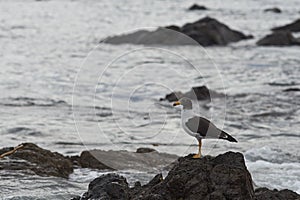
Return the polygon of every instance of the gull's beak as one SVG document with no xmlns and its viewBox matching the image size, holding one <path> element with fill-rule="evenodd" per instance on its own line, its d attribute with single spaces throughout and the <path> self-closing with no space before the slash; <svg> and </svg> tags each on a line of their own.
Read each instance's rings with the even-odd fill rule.
<svg viewBox="0 0 300 200">
<path fill-rule="evenodd" d="M 178 101 L 174 103 L 173 102 L 173 106 L 181 105 L 182 104 Z"/>
</svg>

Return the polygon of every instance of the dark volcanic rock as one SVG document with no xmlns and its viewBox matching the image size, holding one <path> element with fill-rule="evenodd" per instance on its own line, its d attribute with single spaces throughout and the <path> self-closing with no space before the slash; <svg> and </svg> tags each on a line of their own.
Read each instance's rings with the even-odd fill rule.
<svg viewBox="0 0 300 200">
<path fill-rule="evenodd" d="M 88 191 L 80 198 L 77 197 L 73 199 L 87 200 L 94 199 L 112 199 L 135 200 L 195 200 L 199 199 L 210 200 L 293 200 L 300 199 L 300 195 L 289 190 L 270 190 L 266 188 L 259 188 L 254 191 L 251 176 L 246 167 L 243 155 L 240 153 L 228 152 L 216 157 L 206 156 L 200 159 L 193 159 L 191 155 L 179 158 L 164 180 L 162 174 L 157 175 L 147 184 L 142 186 L 140 182 L 136 182 L 133 188 L 129 188 L 126 179 L 115 174 L 109 174 L 101 176 L 90 183 Z"/>
<path fill-rule="evenodd" d="M 207 7 L 200 5 L 196 4 L 192 4 L 194 5 L 190 6 L 188 10 L 192 10 L 190 11 L 195 10 L 208 10 Z"/>
<path fill-rule="evenodd" d="M 220 199 L 241 199 L 245 200 L 254 198 L 254 194 L 251 177 L 245 165 L 243 155 L 239 153 L 228 152 L 222 155 L 220 155 L 214 158 L 208 156 L 201 159 L 194 159 L 190 156 L 178 159 L 178 162 L 163 181 L 149 189 L 148 191 L 144 191 L 137 199 L 148 199 L 148 195 L 161 195 L 165 199 L 212 199 L 217 197 Z"/>
<path fill-rule="evenodd" d="M 259 188 L 255 190 L 255 200 L 298 200 L 300 199 L 300 195 L 292 191 L 287 189 L 281 190 L 280 191 L 276 190 L 277 189 L 272 190 L 265 188 Z"/>
<path fill-rule="evenodd" d="M 275 31 L 285 31 L 296 32 L 300 32 L 300 19 L 297 20 L 291 23 L 284 26 L 276 27 L 271 30 Z"/>
<path fill-rule="evenodd" d="M 194 87 L 189 91 L 185 93 L 180 92 L 180 91 L 171 93 L 166 95 L 165 98 L 161 98 L 160 100 L 167 100 L 170 102 L 176 101 L 183 97 L 187 97 L 191 99 L 198 100 L 210 100 L 213 98 L 217 98 L 224 97 L 224 94 L 218 93 L 214 91 L 210 90 L 205 86 L 197 86 L 199 87 Z"/>
<path fill-rule="evenodd" d="M 281 9 L 280 9 L 276 7 L 272 8 L 269 8 L 264 10 L 264 12 L 270 12 L 277 13 L 281 13 L 282 12 Z"/>
<path fill-rule="evenodd" d="M 0 163 L 0 170 L 16 170 L 29 171 L 41 176 L 54 176 L 66 178 L 73 172 L 73 166 L 71 161 L 62 155 L 58 153 L 43 149 L 34 144 L 30 143 L 24 143 L 22 148 L 21 148 L 14 153 L 4 158 Z M 14 148 L 5 148 L 1 150 L 0 149 L 0 153 L 4 153 L 8 150 L 12 150 Z"/>
<path fill-rule="evenodd" d="M 258 41 L 257 40 L 257 45 L 262 46 L 285 46 L 296 45 L 300 45 L 300 40 L 294 37 L 291 32 L 285 31 L 277 31 L 271 34 L 266 36 Z"/>
<path fill-rule="evenodd" d="M 241 40 L 252 38 L 252 36 L 248 36 L 238 31 L 230 29 L 228 26 L 222 23 L 215 19 L 209 17 L 205 17 L 195 22 L 186 24 L 181 27 L 175 26 L 174 25 L 163 28 L 159 28 L 153 31 L 142 30 L 132 33 L 117 36 L 109 37 L 102 41 L 106 43 L 117 44 L 129 43 L 134 44 L 159 45 L 195 45 L 199 44 L 204 46 L 219 45 L 226 45 L 232 42 L 237 42 Z"/>
<path fill-rule="evenodd" d="M 129 199 L 129 187 L 127 182 L 125 178 L 116 174 L 106 174 L 108 175 L 103 175 L 95 179 L 90 183 L 88 188 L 88 192 L 84 194 L 81 200 L 95 199 L 100 200 L 107 200 L 111 199 L 116 200 L 124 200 Z"/>
<path fill-rule="evenodd" d="M 94 197 L 98 198 L 105 193 L 107 199 L 113 199 L 110 195 L 115 194 L 114 198 L 117 199 L 123 196 L 123 199 L 146 200 L 154 199 L 161 200 L 167 200 L 188 199 L 192 200 L 199 199 L 227 199 L 246 200 L 254 198 L 254 193 L 251 176 L 246 168 L 243 155 L 239 153 L 228 152 L 214 158 L 209 156 L 204 157 L 200 159 L 193 159 L 191 155 L 178 159 L 178 161 L 170 171 L 165 180 L 160 173 L 152 179 L 148 184 L 142 186 L 137 182 L 133 188 L 128 188 L 127 182 L 122 177 L 114 175 L 105 175 L 98 178 L 91 182 L 88 192 L 84 195 L 89 198 L 82 198 L 85 200 Z M 115 184 L 112 186 L 108 185 Z"/>
</svg>

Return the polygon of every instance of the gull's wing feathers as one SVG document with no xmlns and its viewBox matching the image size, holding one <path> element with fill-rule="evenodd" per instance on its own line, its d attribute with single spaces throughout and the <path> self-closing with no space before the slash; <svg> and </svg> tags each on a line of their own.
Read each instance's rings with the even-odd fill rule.
<svg viewBox="0 0 300 200">
<path fill-rule="evenodd" d="M 188 119 L 185 124 L 188 129 L 194 133 L 197 133 L 201 135 L 199 136 L 210 138 L 217 138 L 227 140 L 231 142 L 237 142 L 236 139 L 231 136 L 227 133 L 219 129 L 211 122 L 205 118 L 197 116 L 195 116 L 193 117 Z"/>
<path fill-rule="evenodd" d="M 212 131 L 214 132 L 218 131 L 217 132 L 221 133 L 219 129 L 212 123 L 208 120 L 202 117 L 196 116 L 193 117 L 188 119 L 185 124 L 188 129 L 193 132 L 196 133 L 200 134 L 203 138 L 204 137 L 208 136 L 208 133 Z"/>
</svg>

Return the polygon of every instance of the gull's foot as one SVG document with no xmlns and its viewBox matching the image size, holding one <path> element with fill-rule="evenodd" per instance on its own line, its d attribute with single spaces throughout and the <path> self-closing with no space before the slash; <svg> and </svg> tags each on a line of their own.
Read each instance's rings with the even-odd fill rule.
<svg viewBox="0 0 300 200">
<path fill-rule="evenodd" d="M 202 157 L 201 154 L 196 154 L 192 157 L 195 159 L 201 158 Z"/>
</svg>

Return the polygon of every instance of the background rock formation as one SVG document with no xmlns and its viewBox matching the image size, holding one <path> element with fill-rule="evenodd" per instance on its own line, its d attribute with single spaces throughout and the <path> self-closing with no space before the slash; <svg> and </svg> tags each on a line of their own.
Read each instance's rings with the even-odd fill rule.
<svg viewBox="0 0 300 200">
<path fill-rule="evenodd" d="M 258 41 L 257 40 L 257 45 L 262 46 L 285 46 L 296 45 L 300 45 L 300 39 L 294 37 L 291 32 L 287 31 L 277 31 L 267 36 L 266 36 Z"/>
<path fill-rule="evenodd" d="M 131 43 L 132 44 L 157 45 L 195 45 L 199 44 L 203 46 L 221 45 L 223 46 L 228 44 L 232 42 L 237 42 L 241 40 L 252 38 L 252 36 L 246 35 L 244 33 L 231 29 L 226 25 L 213 18 L 205 17 L 195 22 L 186 24 L 181 27 L 175 26 L 174 25 L 163 28 L 159 28 L 153 31 L 142 30 L 132 33 L 116 36 L 109 37 L 103 40 L 104 43 L 117 44 Z"/>
</svg>

